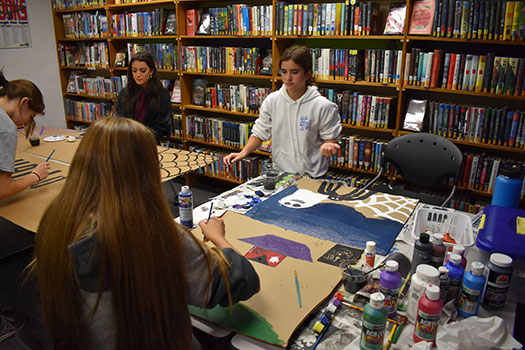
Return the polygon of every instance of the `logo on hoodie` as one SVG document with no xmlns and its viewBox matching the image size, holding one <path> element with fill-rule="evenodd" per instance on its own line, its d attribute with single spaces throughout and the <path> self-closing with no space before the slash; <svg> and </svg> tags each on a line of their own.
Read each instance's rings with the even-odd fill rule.
<svg viewBox="0 0 525 350">
<path fill-rule="evenodd" d="M 300 131 L 304 131 L 308 130 L 309 124 L 308 116 L 301 116 L 299 122 Z"/>
</svg>

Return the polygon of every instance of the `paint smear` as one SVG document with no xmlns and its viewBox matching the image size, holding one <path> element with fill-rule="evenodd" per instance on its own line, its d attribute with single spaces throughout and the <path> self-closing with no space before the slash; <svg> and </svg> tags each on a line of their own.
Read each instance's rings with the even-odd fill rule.
<svg viewBox="0 0 525 350">
<path fill-rule="evenodd" d="M 272 344 L 280 346 L 286 345 L 285 341 L 279 338 L 278 334 L 274 332 L 273 328 L 269 322 L 263 317 L 252 309 L 241 304 L 241 302 L 233 305 L 231 310 L 227 307 L 217 306 L 212 309 L 204 309 L 189 305 L 189 309 L 191 314 L 217 325 L 230 329 L 237 332 L 263 341 Z"/>
</svg>

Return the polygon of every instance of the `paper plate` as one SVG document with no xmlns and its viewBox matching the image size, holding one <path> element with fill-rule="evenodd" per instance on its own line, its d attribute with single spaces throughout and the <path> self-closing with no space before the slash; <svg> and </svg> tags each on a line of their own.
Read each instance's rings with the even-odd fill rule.
<svg viewBox="0 0 525 350">
<path fill-rule="evenodd" d="M 54 142 L 63 141 L 67 138 L 63 135 L 55 135 L 53 136 L 49 136 L 44 138 L 43 140 L 46 142 Z"/>
</svg>

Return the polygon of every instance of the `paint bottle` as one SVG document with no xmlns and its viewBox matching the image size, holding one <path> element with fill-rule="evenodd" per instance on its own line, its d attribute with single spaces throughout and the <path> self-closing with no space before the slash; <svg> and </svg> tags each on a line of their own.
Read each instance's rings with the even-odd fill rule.
<svg viewBox="0 0 525 350">
<path fill-rule="evenodd" d="M 519 206 L 522 183 L 522 168 L 520 164 L 505 164 L 500 170 L 500 174 L 496 177 L 491 204 L 491 205 L 512 208 L 518 208 Z"/>
<path fill-rule="evenodd" d="M 417 266 L 421 264 L 426 264 L 431 265 L 431 260 L 432 244 L 430 241 L 430 235 L 427 233 L 421 233 L 419 239 L 415 241 L 413 252 L 411 270 L 412 276 L 416 270 Z"/>
<path fill-rule="evenodd" d="M 416 273 L 412 276 L 407 299 L 408 297 L 407 317 L 410 322 L 415 323 L 417 314 L 419 300 L 421 296 L 425 293 L 425 289 L 428 284 L 439 285 L 439 271 L 431 265 L 425 264 L 420 264 L 416 269 Z"/>
<path fill-rule="evenodd" d="M 460 294 L 458 304 L 458 311 L 460 315 L 464 317 L 477 316 L 485 283 L 485 278 L 483 275 L 485 265 L 480 262 L 473 262 L 471 265 L 471 270 L 464 275 Z"/>
<path fill-rule="evenodd" d="M 426 286 L 425 293 L 420 299 L 419 301 L 417 313 L 417 318 L 414 329 L 413 338 L 416 343 L 422 341 L 432 342 L 435 346 L 435 341 L 438 327 L 443 307 L 443 303 L 440 297 L 440 287 L 431 284 Z"/>
<path fill-rule="evenodd" d="M 465 247 L 459 244 L 455 244 L 452 248 L 452 251 L 446 255 L 445 262 L 445 264 L 449 262 L 450 256 L 452 253 L 459 254 L 461 257 L 461 265 L 465 270 L 467 261 L 465 257 L 464 258 L 465 252 Z"/>
<path fill-rule="evenodd" d="M 365 263 L 369 266 L 373 268 L 375 264 L 376 250 L 376 243 L 373 241 L 368 241 L 366 242 L 365 255 Z"/>
<path fill-rule="evenodd" d="M 396 314 L 397 306 L 397 301 L 399 293 L 401 282 L 401 276 L 398 271 L 399 263 L 393 260 L 388 260 L 386 263 L 386 269 L 380 273 L 380 277 L 379 286 L 379 290 L 385 297 L 385 303 L 384 301 L 385 308 L 389 316 L 393 316 Z"/>
<path fill-rule="evenodd" d="M 449 270 L 449 274 L 450 283 L 448 292 L 447 296 L 447 300 L 453 300 L 457 301 L 461 287 L 461 283 L 464 275 L 464 270 L 461 265 L 461 256 L 454 253 L 450 255 L 450 261 L 444 265 Z"/>
<path fill-rule="evenodd" d="M 440 298 L 443 302 L 445 305 L 448 301 L 448 291 L 450 284 L 450 280 L 448 276 L 449 270 L 444 266 L 440 266 L 438 269 L 439 273 L 440 291 Z"/>
<path fill-rule="evenodd" d="M 512 258 L 504 254 L 498 253 L 491 254 L 484 273 L 486 277 L 486 281 L 483 294 L 483 307 L 494 309 L 503 307 L 505 303 L 509 287 L 510 287 L 512 271 Z"/>
<path fill-rule="evenodd" d="M 381 293 L 377 292 L 372 294 L 370 297 L 370 302 L 364 306 L 361 335 L 359 348 L 362 350 L 378 350 L 383 349 L 384 337 L 386 326 L 387 316 L 387 312 L 384 306 L 385 296 Z"/>
<path fill-rule="evenodd" d="M 432 246 L 431 259 L 432 263 L 431 265 L 437 268 L 438 268 L 443 265 L 444 260 L 446 251 L 446 247 L 444 245 L 444 238 L 443 234 L 436 233 L 438 234 L 432 234 Z"/>
<path fill-rule="evenodd" d="M 193 226 L 193 199 L 192 192 L 189 188 L 189 186 L 182 186 L 179 195 L 179 215 L 180 223 L 185 226 L 191 229 Z"/>
</svg>

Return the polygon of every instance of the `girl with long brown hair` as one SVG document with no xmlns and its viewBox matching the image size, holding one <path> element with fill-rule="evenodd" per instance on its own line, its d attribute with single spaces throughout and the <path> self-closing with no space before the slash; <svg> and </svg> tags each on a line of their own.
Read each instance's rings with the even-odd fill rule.
<svg viewBox="0 0 525 350">
<path fill-rule="evenodd" d="M 2 71 L 0 71 L 0 199 L 13 196 L 21 192 L 30 186 L 44 179 L 48 176 L 48 162 L 43 162 L 38 165 L 28 174 L 17 179 L 13 179 L 14 167 L 18 135 L 17 132 L 17 127 L 25 126 L 26 138 L 32 133 L 35 125 L 34 118 L 37 114 L 44 114 L 44 106 L 42 94 L 36 85 L 30 81 L 22 79 L 9 81 L 5 78 Z"/>
<path fill-rule="evenodd" d="M 56 349 L 192 349 L 192 336 L 188 304 L 204 307 L 212 307 L 218 304 L 226 306 L 250 297 L 259 290 L 259 278 L 250 263 L 236 252 L 225 237 L 224 223 L 218 217 L 200 224 L 202 231 L 215 247 L 209 248 L 196 240 L 193 235 L 174 222 L 162 191 L 157 150 L 153 133 L 141 124 L 128 118 L 109 117 L 98 121 L 89 127 L 73 159 L 64 188 L 45 211 L 36 235 L 34 269 L 37 274 L 44 317 Z"/>
</svg>

